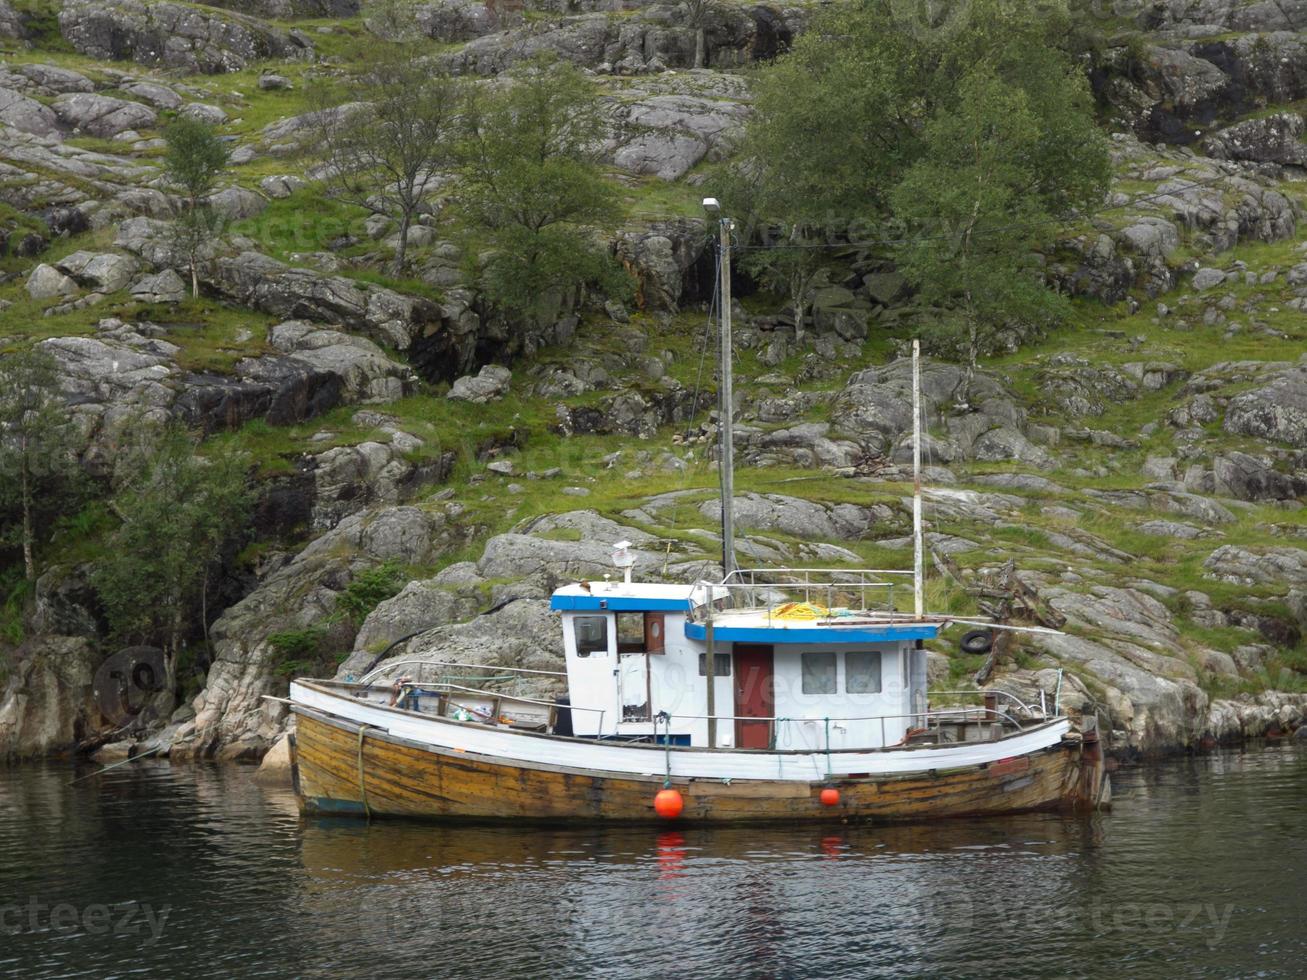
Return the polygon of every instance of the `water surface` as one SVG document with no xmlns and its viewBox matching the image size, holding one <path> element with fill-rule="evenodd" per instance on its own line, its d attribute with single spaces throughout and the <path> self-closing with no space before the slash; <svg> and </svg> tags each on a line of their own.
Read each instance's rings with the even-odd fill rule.
<svg viewBox="0 0 1307 980">
<path fill-rule="evenodd" d="M 70 786 L 88 767 L 47 766 L 0 770 L 0 975 L 31 977 L 217 976 L 642 977 L 1020 977 L 1087 976 L 1298 977 L 1307 969 L 1307 748 L 1286 746 L 1177 761 L 1115 773 L 1115 811 L 1082 818 L 1036 815 L 906 827 L 825 829 L 505 829 L 300 818 L 290 792 L 257 786 L 249 769 L 142 762 Z"/>
</svg>

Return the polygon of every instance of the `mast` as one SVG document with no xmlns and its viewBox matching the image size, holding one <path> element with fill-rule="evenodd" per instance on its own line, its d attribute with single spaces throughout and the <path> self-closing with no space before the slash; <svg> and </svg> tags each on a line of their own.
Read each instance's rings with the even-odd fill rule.
<svg viewBox="0 0 1307 980">
<path fill-rule="evenodd" d="M 916 618 L 921 619 L 924 614 L 924 569 L 922 515 L 921 464 L 920 349 L 919 340 L 914 339 L 912 349 L 913 456 L 913 533 L 914 555 L 914 605 Z"/>
<path fill-rule="evenodd" d="M 719 222 L 720 236 L 720 268 L 721 338 L 720 367 L 721 373 L 719 418 L 721 434 L 721 457 L 722 561 L 724 575 L 729 576 L 736 568 L 734 540 L 733 493 L 733 399 L 730 252 L 730 238 L 734 225 L 730 218 L 722 217 Z"/>
</svg>

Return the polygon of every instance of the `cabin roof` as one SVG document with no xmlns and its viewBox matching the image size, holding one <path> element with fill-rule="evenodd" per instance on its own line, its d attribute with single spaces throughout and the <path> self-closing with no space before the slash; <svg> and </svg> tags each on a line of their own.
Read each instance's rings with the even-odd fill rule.
<svg viewBox="0 0 1307 980">
<path fill-rule="evenodd" d="M 775 645 L 851 645 L 892 643 L 936 638 L 942 623 L 920 621 L 870 622 L 845 625 L 823 621 L 784 622 L 773 619 L 769 622 L 765 611 L 759 611 L 753 622 L 747 618 L 718 619 L 714 623 L 714 639 L 719 642 L 756 643 Z M 706 640 L 706 624 L 686 622 L 685 637 L 694 640 Z"/>
<path fill-rule="evenodd" d="M 692 608 L 692 593 L 696 587 L 685 583 L 676 584 L 599 581 L 592 581 L 567 585 L 556 590 L 551 597 L 551 609 L 566 611 L 669 611 L 686 612 Z"/>
</svg>

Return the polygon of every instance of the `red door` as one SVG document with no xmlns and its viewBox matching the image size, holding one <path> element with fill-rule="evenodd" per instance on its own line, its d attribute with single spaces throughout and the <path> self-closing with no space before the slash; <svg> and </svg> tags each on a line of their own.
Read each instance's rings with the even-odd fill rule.
<svg viewBox="0 0 1307 980">
<path fill-rule="evenodd" d="M 756 721 L 737 720 L 748 717 L 770 719 L 774 714 L 773 646 L 735 644 L 734 649 L 734 682 L 735 700 L 734 713 L 737 717 L 735 734 L 737 747 L 763 749 L 770 748 L 771 726 L 770 720 Z"/>
</svg>

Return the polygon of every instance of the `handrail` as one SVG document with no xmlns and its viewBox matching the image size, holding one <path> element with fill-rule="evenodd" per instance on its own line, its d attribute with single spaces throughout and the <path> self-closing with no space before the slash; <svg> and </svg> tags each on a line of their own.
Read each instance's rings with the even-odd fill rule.
<svg viewBox="0 0 1307 980">
<path fill-rule="evenodd" d="M 1035 710 L 1034 706 L 1026 703 L 1017 696 L 1009 692 L 997 688 L 991 689 L 928 691 L 930 697 L 938 696 L 959 695 L 983 697 L 990 694 L 1004 697 L 1015 703 L 1020 709 L 1033 714 Z"/>
<path fill-rule="evenodd" d="M 802 594 L 804 603 L 819 602 L 829 608 L 848 608 L 858 603 L 856 612 L 869 613 L 873 611 L 868 602 L 868 589 L 872 590 L 879 611 L 895 612 L 894 591 L 899 581 L 881 581 L 885 578 L 902 579 L 914 573 L 900 569 L 812 568 L 734 569 L 718 583 L 701 580 L 692 588 L 690 617 L 693 622 L 703 607 L 716 605 L 723 598 L 732 608 L 739 608 L 741 598 L 755 608 L 767 608 L 769 626 L 773 601 L 766 596 L 769 591 L 784 596 Z"/>
<path fill-rule="evenodd" d="M 913 575 L 912 570 L 894 569 L 837 568 L 799 567 L 782 567 L 763 569 L 735 569 L 717 585 L 729 585 L 730 579 L 747 575 L 755 577 L 761 575 L 797 574 L 801 573 L 809 575 L 819 573 L 834 575 L 838 574 L 855 575 L 894 575 L 909 576 Z"/>
<path fill-rule="evenodd" d="M 524 674 L 566 677 L 566 672 L 511 667 L 492 664 L 475 664 L 451 661 L 437 661 L 413 659 L 382 664 L 362 677 L 357 683 L 368 687 L 371 679 L 382 673 L 406 666 L 441 667 L 447 666 L 512 672 Z"/>
<path fill-rule="evenodd" d="M 900 714 L 843 717 L 759 716 L 696 715 L 673 713 L 667 713 L 669 717 L 689 720 L 775 722 L 818 722 L 822 721 L 839 722 L 887 720 L 940 717 L 959 715 L 969 715 L 971 709 L 962 708 L 958 709 L 930 709 L 923 711 Z M 1005 720 L 1018 729 L 1023 726 L 1016 718 L 1000 710 L 979 708 L 987 717 L 973 720 L 981 721 L 996 718 Z"/>
<path fill-rule="evenodd" d="M 557 703 L 527 697 L 466 687 L 461 685 L 438 682 L 427 683 L 411 682 L 401 685 L 401 689 L 445 688 L 451 691 L 458 691 L 463 693 L 480 695 L 488 698 L 534 704 L 551 708 L 560 707 Z M 598 708 L 592 708 L 578 705 L 574 706 L 569 704 L 561 706 L 573 710 L 595 712 L 603 714 L 606 709 Z"/>
</svg>

